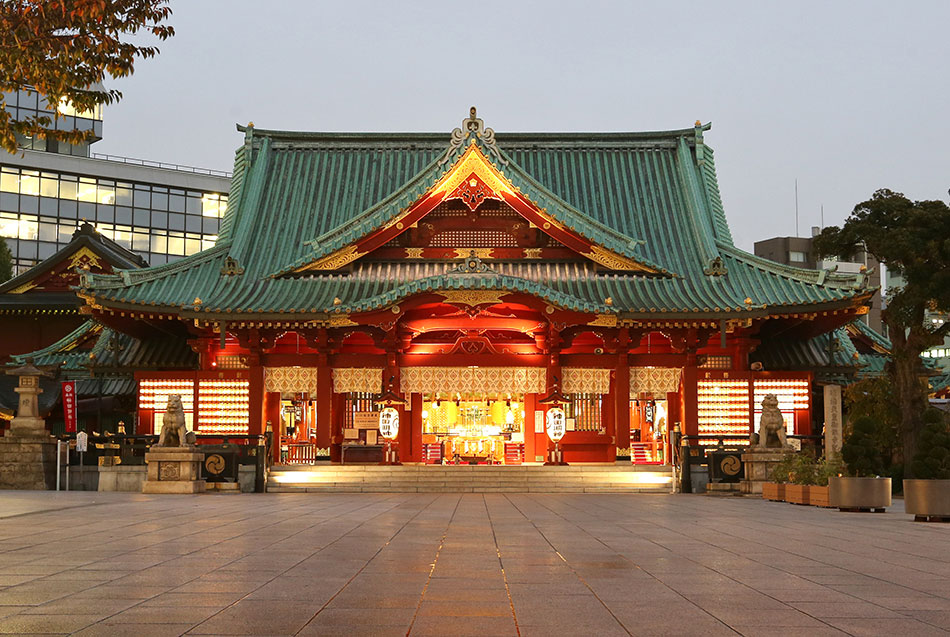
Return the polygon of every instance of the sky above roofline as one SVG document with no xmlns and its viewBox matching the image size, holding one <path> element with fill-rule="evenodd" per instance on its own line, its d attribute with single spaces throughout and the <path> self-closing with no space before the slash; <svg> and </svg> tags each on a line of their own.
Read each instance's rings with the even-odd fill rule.
<svg viewBox="0 0 950 637">
<path fill-rule="evenodd" d="M 950 84 L 946 81 L 950 42 L 946 35 L 950 4 L 942 1 L 894 2 L 699 3 L 557 2 L 376 2 L 316 3 L 299 0 L 268 4 L 247 0 L 173 2 L 175 37 L 161 44 L 159 57 L 139 63 L 134 76 L 112 83 L 126 95 L 119 104 L 105 108 L 104 137 L 93 151 L 228 170 L 243 136 L 235 130 L 235 121 L 276 130 L 450 132 L 476 104 L 479 116 L 498 133 L 649 131 L 689 128 L 696 119 L 714 123 L 705 140 L 714 150 L 724 206 L 737 245 L 750 251 L 755 240 L 796 234 L 795 185 L 798 181 L 798 235 L 807 237 L 812 226 L 834 224 L 841 223 L 853 207 L 881 186 L 898 190 L 915 199 L 947 198 L 950 155 L 941 141 Z"/>
</svg>

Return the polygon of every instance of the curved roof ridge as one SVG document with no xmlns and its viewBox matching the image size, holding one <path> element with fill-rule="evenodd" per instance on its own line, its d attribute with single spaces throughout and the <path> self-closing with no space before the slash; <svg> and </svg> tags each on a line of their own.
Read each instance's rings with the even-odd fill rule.
<svg viewBox="0 0 950 637">
<path fill-rule="evenodd" d="M 781 276 L 811 284 L 832 287 L 855 287 L 861 285 L 863 276 L 859 275 L 841 274 L 825 270 L 814 270 L 781 264 L 746 252 L 735 246 L 717 240 L 717 245 L 721 253 L 750 265 Z"/>
<path fill-rule="evenodd" d="M 78 327 L 53 343 L 43 348 L 28 353 L 13 355 L 10 358 L 18 363 L 26 361 L 27 358 L 32 358 L 39 364 L 46 364 L 40 360 L 42 357 L 69 353 L 63 349 L 89 334 L 104 331 L 104 326 L 93 319 L 90 319 L 85 321 Z"/>
<path fill-rule="evenodd" d="M 268 137 L 277 140 L 281 139 L 301 141 L 309 140 L 342 141 L 407 141 L 416 140 L 434 142 L 448 142 L 451 136 L 450 131 L 443 132 L 421 131 L 392 132 L 386 131 L 309 131 L 268 129 L 236 124 L 237 131 L 247 134 L 249 130 L 253 136 Z M 674 139 L 678 137 L 694 135 L 697 127 L 691 126 L 687 128 L 645 131 L 628 131 L 618 132 L 596 131 L 566 132 L 495 132 L 495 140 L 513 140 L 562 143 L 566 141 L 613 141 L 624 140 L 637 141 L 653 139 Z M 711 129 L 711 121 L 700 128 L 705 131 Z"/>
<path fill-rule="evenodd" d="M 543 299 L 559 306 L 581 311 L 604 313 L 615 313 L 614 309 L 604 303 L 596 304 L 553 288 L 545 284 L 515 276 L 490 272 L 486 273 L 470 274 L 447 273 L 404 282 L 380 294 L 360 299 L 357 303 L 337 306 L 334 310 L 341 312 L 362 312 L 387 306 L 403 298 L 422 292 L 437 292 L 464 289 L 499 290 L 511 292 L 524 292 Z"/>
<path fill-rule="evenodd" d="M 130 270 L 119 270 L 113 274 L 86 274 L 80 287 L 85 288 L 94 287 L 105 287 L 101 284 L 113 282 L 118 283 L 122 287 L 139 284 L 173 275 L 210 261 L 226 253 L 230 246 L 230 241 L 226 241 L 173 262 L 153 267 Z"/>
</svg>

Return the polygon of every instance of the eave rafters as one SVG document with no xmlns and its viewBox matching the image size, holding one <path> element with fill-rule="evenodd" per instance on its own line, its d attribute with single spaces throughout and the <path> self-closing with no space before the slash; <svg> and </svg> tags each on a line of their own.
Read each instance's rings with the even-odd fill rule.
<svg viewBox="0 0 950 637">
<path fill-rule="evenodd" d="M 609 270 L 655 274 L 662 274 L 657 269 L 597 244 L 563 223 L 528 198 L 497 169 L 473 139 L 469 146 L 450 169 L 414 203 L 376 230 L 354 243 L 294 269 L 292 273 L 336 270 L 381 247 L 418 222 L 440 204 L 448 200 L 459 199 L 473 211 L 485 199 L 498 200 L 509 205 L 533 226 L 538 228 L 562 244 Z"/>
</svg>

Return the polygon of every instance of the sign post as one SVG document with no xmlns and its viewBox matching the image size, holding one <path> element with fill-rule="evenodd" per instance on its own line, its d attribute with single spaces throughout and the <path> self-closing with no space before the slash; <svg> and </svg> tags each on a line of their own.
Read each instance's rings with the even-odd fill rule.
<svg viewBox="0 0 950 637">
<path fill-rule="evenodd" d="M 546 431 L 548 436 L 555 444 L 555 448 L 551 453 L 549 459 L 544 465 L 568 465 L 563 460 L 562 452 L 559 447 L 559 442 L 563 437 L 566 431 L 566 416 L 564 410 L 559 407 L 553 407 L 547 410 L 546 419 Z"/>
</svg>

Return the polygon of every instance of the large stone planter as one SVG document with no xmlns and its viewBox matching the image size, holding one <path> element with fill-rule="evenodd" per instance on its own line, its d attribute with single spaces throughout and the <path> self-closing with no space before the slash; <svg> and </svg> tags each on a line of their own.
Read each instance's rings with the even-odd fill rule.
<svg viewBox="0 0 950 637">
<path fill-rule="evenodd" d="M 785 485 L 785 501 L 793 504 L 808 505 L 809 491 L 810 486 L 791 483 Z"/>
<path fill-rule="evenodd" d="M 785 489 L 786 485 L 784 483 L 764 482 L 762 485 L 762 495 L 764 499 L 782 502 L 785 498 Z"/>
<path fill-rule="evenodd" d="M 891 505 L 891 478 L 867 477 L 831 477 L 829 481 L 829 505 L 843 511 L 868 511 L 883 512 L 885 508 Z"/>
<path fill-rule="evenodd" d="M 915 516 L 915 521 L 950 521 L 950 480 L 906 479 L 903 482 L 905 511 Z"/>
</svg>

